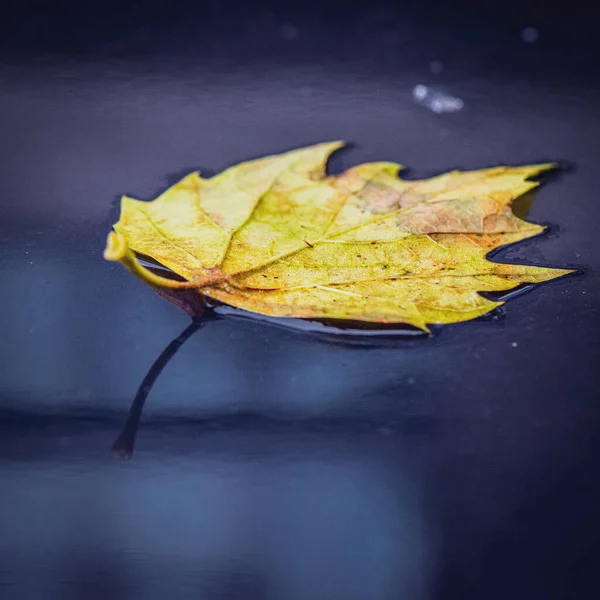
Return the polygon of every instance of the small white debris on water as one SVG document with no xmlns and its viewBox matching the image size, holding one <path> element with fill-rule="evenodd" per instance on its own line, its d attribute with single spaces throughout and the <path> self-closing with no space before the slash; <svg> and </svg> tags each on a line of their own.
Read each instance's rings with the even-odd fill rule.
<svg viewBox="0 0 600 600">
<path fill-rule="evenodd" d="M 464 108 L 464 104 L 463 100 L 457 97 L 451 96 L 439 90 L 433 89 L 424 85 L 420 84 L 413 87 L 413 97 L 416 102 L 424 106 L 437 114 L 457 112 Z"/>
<path fill-rule="evenodd" d="M 415 383 L 415 379 L 411 377 L 411 378 L 408 379 L 408 383 L 412 385 L 413 384 Z"/>
<path fill-rule="evenodd" d="M 428 89 L 426 86 L 422 85 L 416 85 L 413 90 L 413 95 L 416 100 L 421 101 L 425 99 L 428 93 Z"/>
<path fill-rule="evenodd" d="M 444 68 L 444 66 L 442 62 L 438 60 L 435 60 L 430 63 L 429 68 L 431 73 L 434 74 L 438 74 L 442 72 Z"/>
<path fill-rule="evenodd" d="M 511 344 L 513 348 L 516 348 L 518 345 L 518 343 L 516 342 L 514 342 Z"/>
<path fill-rule="evenodd" d="M 287 41 L 292 41 L 296 39 L 298 35 L 298 28 L 292 24 L 286 24 L 281 27 L 280 34 L 283 39 Z"/>
<path fill-rule="evenodd" d="M 535 43 L 539 38 L 539 31 L 534 27 L 525 27 L 521 32 L 521 38 L 523 42 L 528 43 Z"/>
</svg>

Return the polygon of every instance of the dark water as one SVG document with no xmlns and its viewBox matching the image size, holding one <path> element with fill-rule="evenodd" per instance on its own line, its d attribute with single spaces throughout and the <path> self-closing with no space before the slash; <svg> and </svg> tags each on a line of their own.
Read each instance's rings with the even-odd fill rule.
<svg viewBox="0 0 600 600">
<path fill-rule="evenodd" d="M 598 185 L 600 87 L 585 42 L 557 34 L 558 15 L 535 45 L 520 41 L 520 21 L 472 17 L 461 24 L 386 8 L 383 15 L 353 2 L 350 17 L 256 8 L 254 18 L 243 12 L 199 41 L 189 20 L 150 15 L 145 34 L 126 35 L 127 23 L 82 37 L 29 37 L 30 55 L 19 54 L 15 35 L 0 71 L 2 278 L 0 282 L 0 597 L 4 599 L 154 598 L 333 599 L 574 599 L 599 597 L 600 587 L 595 573 L 600 551 L 600 397 Z M 332 171 L 370 160 L 396 160 L 411 167 L 411 176 L 429 176 L 449 169 L 558 160 L 572 166 L 538 192 L 528 218 L 552 226 L 551 233 L 503 251 L 496 260 L 584 269 L 584 275 L 562 279 L 509 301 L 504 318 L 445 327 L 434 336 L 368 348 L 331 344 L 261 322 L 227 319 L 212 322 L 189 338 L 158 377 L 144 409 L 133 459 L 116 461 L 111 450 L 139 384 L 158 355 L 190 323 L 187 317 L 102 257 L 105 235 L 116 216 L 115 199 L 122 193 L 150 199 L 186 170 L 215 172 L 238 161 L 315 142 L 343 138 L 356 144 L 332 160 Z M 463 111 L 437 115 L 412 100 L 416 84 L 437 85 L 465 101 Z M 441 74 L 429 72 L 433 59 L 445 64 Z"/>
</svg>

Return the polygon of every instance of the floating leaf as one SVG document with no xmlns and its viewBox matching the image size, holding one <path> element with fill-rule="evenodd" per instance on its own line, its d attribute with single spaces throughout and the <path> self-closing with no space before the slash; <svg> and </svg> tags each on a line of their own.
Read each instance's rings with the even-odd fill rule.
<svg viewBox="0 0 600 600">
<path fill-rule="evenodd" d="M 108 239 L 105 258 L 122 262 L 130 271 L 154 287 L 196 290 L 200 296 L 265 315 L 314 319 L 337 319 L 383 323 L 405 323 L 428 331 L 428 324 L 459 322 L 479 317 L 503 303 L 484 298 L 479 292 L 504 291 L 525 284 L 540 283 L 573 271 L 490 262 L 485 256 L 493 249 L 537 235 L 545 228 L 519 219 L 511 210 L 512 201 L 539 184 L 529 179 L 555 165 L 549 164 L 451 172 L 428 179 L 413 181 L 398 178 L 399 163 L 381 162 L 359 165 L 337 176 L 326 176 L 325 167 L 329 155 L 343 144 L 335 141 L 239 164 L 207 180 L 194 171 L 150 203 L 123 197 L 120 217 Z M 186 280 L 177 282 L 152 273 L 137 261 L 136 254 L 148 255 Z"/>
</svg>

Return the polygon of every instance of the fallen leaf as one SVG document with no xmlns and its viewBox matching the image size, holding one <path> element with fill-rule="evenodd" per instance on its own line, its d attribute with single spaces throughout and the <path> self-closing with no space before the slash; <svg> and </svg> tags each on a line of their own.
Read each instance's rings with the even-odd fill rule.
<svg viewBox="0 0 600 600">
<path fill-rule="evenodd" d="M 329 155 L 343 144 L 335 141 L 239 164 L 207 180 L 194 171 L 150 203 L 122 197 L 120 218 L 109 236 L 104 257 L 119 262 L 148 284 L 160 288 L 196 290 L 201 296 L 264 315 L 313 319 L 337 319 L 383 323 L 405 323 L 428 331 L 428 324 L 451 323 L 477 318 L 503 303 L 484 298 L 479 292 L 510 290 L 522 284 L 540 283 L 573 272 L 569 270 L 490 262 L 485 256 L 493 249 L 540 234 L 545 228 L 519 219 L 511 210 L 512 201 L 538 185 L 529 178 L 555 166 L 551 164 L 451 172 L 428 179 L 413 181 L 399 179 L 400 164 L 381 162 L 359 165 L 337 176 L 326 176 L 325 168 Z M 135 254 L 148 255 L 186 280 L 178 282 L 158 275 L 139 264 Z"/>
</svg>

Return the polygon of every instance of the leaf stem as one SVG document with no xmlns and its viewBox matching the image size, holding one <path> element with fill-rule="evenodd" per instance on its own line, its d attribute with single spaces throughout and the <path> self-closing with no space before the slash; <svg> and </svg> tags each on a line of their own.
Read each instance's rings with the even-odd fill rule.
<svg viewBox="0 0 600 600">
<path fill-rule="evenodd" d="M 117 232 L 113 231 L 108 234 L 106 247 L 104 253 L 104 258 L 110 261 L 119 262 L 128 270 L 137 277 L 146 283 L 154 287 L 176 289 L 197 289 L 216 285 L 229 281 L 229 276 L 223 273 L 218 269 L 205 269 L 205 276 L 186 281 L 178 281 L 160 276 L 154 273 L 145 267 L 138 262 L 134 253 L 129 247 L 124 236 Z"/>
</svg>

